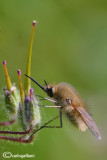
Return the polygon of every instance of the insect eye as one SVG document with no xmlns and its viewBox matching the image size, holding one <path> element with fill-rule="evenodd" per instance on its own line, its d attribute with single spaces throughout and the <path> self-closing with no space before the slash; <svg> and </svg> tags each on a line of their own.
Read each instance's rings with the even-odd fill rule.
<svg viewBox="0 0 107 160">
<path fill-rule="evenodd" d="M 47 88 L 47 94 L 51 97 L 53 97 L 53 88 Z"/>
<path fill-rule="evenodd" d="M 71 100 L 68 98 L 66 100 L 67 104 L 72 104 Z"/>
</svg>

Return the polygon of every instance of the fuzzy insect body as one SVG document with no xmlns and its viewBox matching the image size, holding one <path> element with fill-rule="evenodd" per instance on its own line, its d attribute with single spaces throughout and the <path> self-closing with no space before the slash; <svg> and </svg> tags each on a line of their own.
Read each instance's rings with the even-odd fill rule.
<svg viewBox="0 0 107 160">
<path fill-rule="evenodd" d="M 53 97 L 56 102 L 55 104 L 59 106 L 61 106 L 63 111 L 72 123 L 82 131 L 85 131 L 87 128 L 87 126 L 81 117 L 80 113 L 77 110 L 78 107 L 80 107 L 87 111 L 87 108 L 85 104 L 81 99 L 75 89 L 70 85 L 64 82 L 63 82 L 56 85 L 48 85 L 48 89 L 51 88 L 52 88 L 53 93 Z"/>
<path fill-rule="evenodd" d="M 99 140 L 101 139 L 101 135 L 96 124 L 88 112 L 88 109 L 86 105 L 82 100 L 77 92 L 71 85 L 64 82 L 60 83 L 57 85 L 52 85 L 50 84 L 48 85 L 45 80 L 45 84 L 47 84 L 43 87 L 37 82 L 32 78 L 27 75 L 25 75 L 37 84 L 41 89 L 45 91 L 48 96 L 53 98 L 55 101 L 55 103 L 57 106 L 61 106 L 61 110 L 63 110 L 63 111 L 74 125 L 78 127 L 81 131 L 86 131 L 87 127 Z"/>
</svg>

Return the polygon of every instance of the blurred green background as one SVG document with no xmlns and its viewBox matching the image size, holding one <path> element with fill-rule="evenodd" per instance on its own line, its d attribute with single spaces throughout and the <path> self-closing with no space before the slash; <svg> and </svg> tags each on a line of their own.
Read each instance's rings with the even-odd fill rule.
<svg viewBox="0 0 107 160">
<path fill-rule="evenodd" d="M 49 82 L 53 82 L 58 83 L 64 81 L 73 85 L 78 90 L 84 101 L 88 103 L 90 111 L 102 134 L 102 140 L 100 141 L 95 138 L 89 131 L 82 133 L 73 127 L 70 122 L 63 117 L 63 129 L 43 129 L 35 135 L 35 141 L 31 144 L 22 144 L 0 140 L 0 160 L 4 159 L 2 156 L 3 152 L 9 151 L 13 154 L 32 154 L 36 157 L 30 159 L 43 160 L 66 160 L 64 159 L 71 160 L 71 159 L 78 160 L 93 160 L 107 160 L 107 85 L 107 13 L 107 2 L 104 0 L 47 0 L 0 0 L 0 90 L 2 90 L 5 85 L 4 71 L 3 70 L 2 61 L 6 59 L 10 78 L 18 87 L 17 69 L 21 69 L 23 75 L 22 79 L 24 79 L 25 68 L 30 38 L 32 20 L 36 19 L 38 23 L 36 26 L 34 40 L 32 60 L 31 76 L 37 80 L 40 84 L 44 84 L 43 80 L 45 79 Z M 57 109 L 45 109 L 41 108 L 42 124 L 58 114 Z M 0 120 L 3 121 L 7 117 L 5 107 L 1 103 Z M 40 95 L 46 96 L 33 82 L 32 85 L 36 93 Z M 14 127 L 1 127 L 1 129 L 12 130 Z M 56 125 L 60 122 L 57 121 L 52 124 Z M 19 159 L 18 157 L 13 159 Z"/>
</svg>

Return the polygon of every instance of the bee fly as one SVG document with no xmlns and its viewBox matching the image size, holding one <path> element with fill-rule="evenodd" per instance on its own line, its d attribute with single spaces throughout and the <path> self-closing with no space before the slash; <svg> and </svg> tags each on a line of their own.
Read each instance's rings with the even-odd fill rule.
<svg viewBox="0 0 107 160">
<path fill-rule="evenodd" d="M 82 131 L 86 131 L 87 127 L 99 140 L 101 139 L 101 135 L 96 124 L 90 115 L 87 110 L 87 108 L 85 104 L 79 96 L 75 89 L 69 84 L 63 82 L 58 84 L 58 85 L 47 84 L 45 80 L 45 86 L 43 87 L 37 82 L 32 78 L 27 75 L 25 75 L 33 81 L 50 97 L 54 99 L 54 102 L 56 106 L 61 106 L 60 118 L 61 128 L 62 126 L 62 111 L 66 114 L 70 121 Z"/>
</svg>

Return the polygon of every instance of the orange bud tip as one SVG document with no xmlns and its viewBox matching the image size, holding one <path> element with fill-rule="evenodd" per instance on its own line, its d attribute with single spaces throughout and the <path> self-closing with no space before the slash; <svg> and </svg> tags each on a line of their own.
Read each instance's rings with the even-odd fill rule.
<svg viewBox="0 0 107 160">
<path fill-rule="evenodd" d="M 6 61 L 3 61 L 3 65 L 6 65 Z"/>
<path fill-rule="evenodd" d="M 33 26 L 35 26 L 36 22 L 37 24 L 36 20 L 33 20 Z"/>
<path fill-rule="evenodd" d="M 21 74 L 21 72 L 18 68 L 18 72 L 17 70 L 19 77 Z"/>
</svg>

